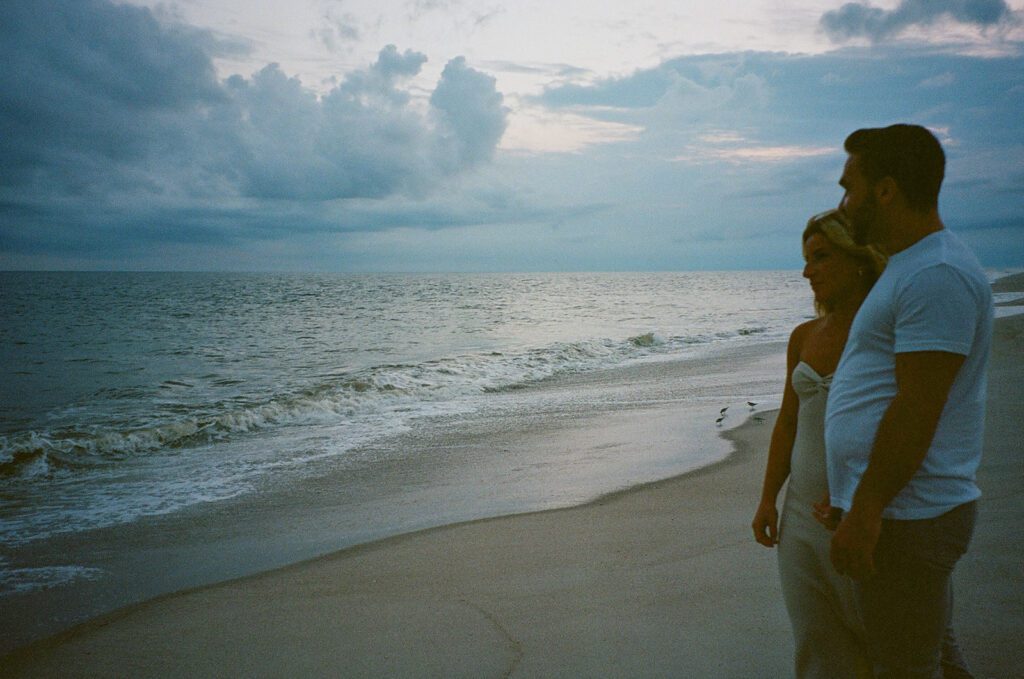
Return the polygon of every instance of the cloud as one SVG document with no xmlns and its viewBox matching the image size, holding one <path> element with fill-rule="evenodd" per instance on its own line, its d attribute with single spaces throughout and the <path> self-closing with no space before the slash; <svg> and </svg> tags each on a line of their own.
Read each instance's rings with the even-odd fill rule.
<svg viewBox="0 0 1024 679">
<path fill-rule="evenodd" d="M 439 121 L 442 162 L 456 167 L 466 164 L 473 164 L 490 159 L 507 126 L 508 109 L 502 105 L 503 97 L 496 91 L 494 78 L 468 67 L 463 57 L 456 57 L 445 66 L 440 81 L 429 99 Z"/>
<path fill-rule="evenodd" d="M 505 7 L 499 4 L 468 3 L 463 0 L 411 0 L 405 4 L 407 20 L 411 23 L 415 23 L 431 15 L 443 15 L 447 21 L 451 21 L 463 31 L 472 31 L 486 26 L 508 11 Z"/>
<path fill-rule="evenodd" d="M 737 130 L 748 127 L 751 121 L 762 117 L 771 107 L 774 94 L 771 80 L 786 59 L 781 55 L 741 53 L 681 57 L 669 60 L 653 68 L 639 70 L 631 74 L 598 80 L 586 85 L 571 83 L 548 86 L 538 97 L 527 100 L 551 111 L 553 115 L 571 114 L 600 122 L 611 134 L 582 137 L 595 143 L 646 140 L 665 160 L 674 160 L 701 135 L 724 127 Z M 777 62 L 776 66 L 767 69 L 767 62 Z"/>
<path fill-rule="evenodd" d="M 587 107 L 643 108 L 654 106 L 672 84 L 673 78 L 670 67 L 666 64 L 654 69 L 647 69 L 636 72 L 627 77 L 604 79 L 593 84 L 583 85 L 571 83 L 547 87 L 537 100 L 550 108 Z"/>
<path fill-rule="evenodd" d="M 765 53 L 698 55 L 671 59 L 655 67 L 585 85 L 571 84 L 548 87 L 534 102 L 555 113 L 568 112 L 598 120 L 642 127 L 647 133 L 642 137 L 667 149 L 673 158 L 684 146 L 712 146 L 723 141 L 712 135 L 728 133 L 750 141 L 746 147 L 785 147 L 818 148 L 835 143 L 856 127 L 910 120 L 936 128 L 952 128 L 957 136 L 986 137 L 989 142 L 1013 142 L 1013 131 L 1020 130 L 1020 89 L 1024 84 L 1020 57 L 978 58 L 905 47 L 848 48 L 820 55 Z"/>
<path fill-rule="evenodd" d="M 630 225 L 644 218 L 729 234 L 763 232 L 770 227 L 802 224 L 811 213 L 836 205 L 840 197 L 836 184 L 843 160 L 842 141 L 855 128 L 913 121 L 934 129 L 947 147 L 950 178 L 973 177 L 999 182 L 1020 164 L 1019 150 L 1024 118 L 1019 89 L 1024 83 L 1024 66 L 1020 57 L 976 58 L 918 46 L 876 46 L 868 48 L 847 48 L 817 55 L 766 53 L 699 55 L 675 58 L 654 67 L 584 85 L 552 86 L 536 99 L 536 106 L 547 106 L 550 113 L 632 125 L 643 129 L 631 138 L 586 149 L 581 163 L 594 166 L 594 173 L 615 177 L 623 186 L 607 189 L 636 210 L 619 212 Z M 944 214 L 987 219 L 1014 210 L 1013 197 L 995 194 L 997 183 L 974 191 L 950 181 L 943 193 Z M 699 229 L 681 226 L 687 239 Z M 593 179 L 575 173 L 580 184 Z"/>
<path fill-rule="evenodd" d="M 506 127 L 507 110 L 493 80 L 458 58 L 448 63 L 429 101 L 414 100 L 406 86 L 428 59 L 423 53 L 386 46 L 373 64 L 345 75 L 334 89 L 320 97 L 272 63 L 248 78 L 238 75 L 219 81 L 212 63 L 220 44 L 210 33 L 159 21 L 148 9 L 98 0 L 8 0 L 0 10 L 0 156 L 0 217 L 5 245 L 14 242 L 12 234 L 28 222 L 25 211 L 93 233 L 100 242 L 111 236 L 99 226 L 105 215 L 112 223 L 129 223 L 134 213 L 140 225 L 131 231 L 158 231 L 152 212 L 177 213 L 187 222 L 189 209 L 201 214 L 236 211 L 243 230 L 249 202 L 310 202 L 423 195 L 490 159 Z M 180 238 L 196 239 L 196 232 L 181 228 Z M 168 219 L 167 237 L 175 234 Z"/>
<path fill-rule="evenodd" d="M 320 28 L 310 30 L 311 36 L 318 40 L 331 52 L 335 52 L 354 43 L 360 39 L 361 34 L 358 24 L 358 20 L 353 14 L 345 13 L 339 16 L 328 10 L 323 16 Z"/>
<path fill-rule="evenodd" d="M 451 11 L 458 7 L 462 4 L 462 0 L 410 0 L 407 4 L 411 18 L 418 18 L 427 13 L 437 11 Z"/>
<path fill-rule="evenodd" d="M 159 140 L 176 132 L 176 120 L 195 108 L 217 106 L 225 101 L 209 56 L 215 41 L 207 34 L 160 26 L 148 10 L 93 1 L 48 3 L 13 0 L 0 8 L 0 57 L 5 65 L 0 71 L 0 130 L 0 157 L 0 186 L 20 186 L 42 177 L 72 192 L 86 192 L 116 163 L 137 161 L 159 145 Z"/>
<path fill-rule="evenodd" d="M 886 10 L 861 2 L 846 3 L 838 9 L 827 12 L 820 18 L 820 25 L 833 41 L 840 42 L 856 38 L 866 38 L 873 42 L 879 42 L 892 37 L 912 27 L 926 27 L 943 20 L 951 20 L 955 22 L 982 28 L 989 28 L 1009 22 L 1013 16 L 1011 10 L 1004 0 L 901 0 L 893 10 Z"/>
<path fill-rule="evenodd" d="M 561 64 L 500 64 L 508 72 L 543 70 L 553 82 L 537 96 L 505 99 L 492 78 L 461 57 L 439 65 L 433 84 L 423 85 L 427 54 L 388 45 L 359 69 L 338 73 L 329 90 L 317 93 L 277 64 L 222 80 L 213 68 L 213 59 L 238 46 L 139 8 L 105 0 L 7 0 L 0 7 L 0 265 L 126 268 L 444 268 L 459 265 L 458 236 L 472 232 L 480 252 L 497 242 L 518 244 L 493 250 L 498 268 L 735 267 L 746 255 L 728 250 L 733 236 L 788 229 L 836 202 L 842 140 L 853 128 L 904 121 L 919 122 L 939 132 L 948 150 L 950 179 L 943 191 L 943 212 L 952 225 L 1006 219 L 1021 212 L 1024 61 L 1017 53 L 982 59 L 918 45 L 843 48 L 825 54 L 737 53 L 684 56 L 611 78 Z M 718 250 L 666 250 L 672 238 L 699 241 L 704 232 L 726 234 Z M 757 266 L 799 264 L 799 250 L 783 241 Z M 407 260 L 386 248 L 397 234 L 408 238 Z M 346 248 L 358 241 L 367 248 L 361 265 Z M 542 262 L 529 253 L 558 252 Z"/>
<path fill-rule="evenodd" d="M 838 154 L 836 147 L 832 146 L 816 146 L 782 145 L 773 146 L 761 145 L 744 145 L 740 146 L 711 146 L 691 148 L 685 153 L 672 159 L 676 161 L 688 161 L 712 159 L 741 164 L 746 163 L 775 163 Z"/>
<path fill-rule="evenodd" d="M 665 109 L 680 111 L 688 110 L 695 113 L 712 111 L 719 112 L 738 108 L 745 110 L 764 106 L 767 94 L 765 74 L 759 66 L 771 56 L 754 53 L 738 53 L 675 58 L 652 68 L 639 70 L 629 75 L 603 79 L 589 84 L 558 84 L 547 87 L 534 101 L 553 109 L 565 109 L 619 112 Z"/>
<path fill-rule="evenodd" d="M 228 81 L 232 101 L 225 111 L 229 118 L 228 133 L 238 136 L 229 148 L 240 176 L 239 189 L 244 196 L 269 199 L 322 200 L 358 198 L 381 198 L 407 191 L 417 193 L 430 189 L 443 179 L 489 160 L 505 129 L 507 113 L 493 78 L 470 68 L 462 57 L 452 60 L 445 68 L 429 102 L 429 115 L 422 115 L 412 106 L 410 94 L 400 86 L 405 80 L 418 74 L 427 56 L 388 45 L 369 68 L 351 73 L 333 90 L 320 99 L 302 87 L 300 81 L 286 76 L 276 65 L 268 66 L 248 80 L 236 77 Z"/>
<path fill-rule="evenodd" d="M 533 64 L 496 60 L 485 61 L 482 65 L 492 71 L 517 74 L 540 75 L 562 78 L 579 78 L 591 75 L 592 70 L 568 64 L 558 63 L 537 63 Z"/>
<path fill-rule="evenodd" d="M 188 252 L 190 260 L 202 262 L 201 268 L 238 268 L 238 262 L 211 260 L 209 252 L 246 253 L 248 268 L 303 268 L 301 261 L 283 262 L 267 258 L 265 253 L 285 243 L 313 244 L 308 257 L 329 262 L 332 254 L 339 254 L 324 245 L 340 235 L 371 234 L 396 230 L 414 230 L 432 233 L 462 228 L 484 229 L 527 222 L 547 223 L 570 219 L 584 219 L 608 208 L 601 204 L 528 200 L 514 191 L 490 188 L 470 188 L 463 191 L 420 198 L 397 196 L 388 200 L 356 199 L 310 203 L 240 199 L 227 204 L 199 203 L 189 206 L 177 204 L 132 205 L 98 212 L 79 204 L 57 206 L 20 203 L 0 206 L 8 216 L 17 215 L 17 219 L 0 220 L 0 263 L 28 261 L 19 257 L 54 258 L 66 261 L 96 262 L 107 268 L 167 268 L 173 264 L 159 257 L 165 251 Z"/>
</svg>

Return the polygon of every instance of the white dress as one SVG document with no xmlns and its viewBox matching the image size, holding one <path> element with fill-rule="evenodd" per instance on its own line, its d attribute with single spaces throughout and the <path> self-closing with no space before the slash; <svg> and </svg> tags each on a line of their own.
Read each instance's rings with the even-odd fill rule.
<svg viewBox="0 0 1024 679">
<path fill-rule="evenodd" d="M 830 533 L 813 518 L 812 504 L 821 500 L 827 489 L 824 435 L 825 404 L 832 375 L 822 377 L 809 365 L 801 361 L 794 370 L 790 380 L 799 400 L 797 430 L 791 456 L 791 470 L 781 516 L 778 556 L 782 590 L 794 634 L 796 677 L 837 679 L 871 676 L 865 650 L 863 629 L 854 602 L 852 581 L 836 573 L 829 560 Z"/>
</svg>

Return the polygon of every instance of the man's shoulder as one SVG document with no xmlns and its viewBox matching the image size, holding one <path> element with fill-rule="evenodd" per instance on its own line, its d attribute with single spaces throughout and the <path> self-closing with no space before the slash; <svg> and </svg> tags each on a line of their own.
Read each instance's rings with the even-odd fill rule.
<svg viewBox="0 0 1024 679">
<path fill-rule="evenodd" d="M 929 242 L 910 258 L 903 262 L 898 276 L 894 282 L 898 289 L 922 286 L 944 288 L 949 286 L 958 287 L 964 285 L 975 288 L 988 287 L 987 278 L 980 264 L 972 252 L 961 239 L 946 228 L 930 236 Z"/>
<path fill-rule="evenodd" d="M 940 263 L 947 265 L 967 276 L 987 283 L 987 278 L 981 265 L 975 254 L 971 249 L 958 235 L 947 228 L 939 232 L 941 247 L 937 249 L 936 258 Z"/>
<path fill-rule="evenodd" d="M 990 290 L 983 271 L 961 266 L 954 262 L 944 261 L 934 261 L 920 266 L 902 276 L 896 285 L 895 300 L 930 300 L 930 304 L 943 305 L 953 297 L 973 298 L 979 305 L 990 298 Z"/>
</svg>

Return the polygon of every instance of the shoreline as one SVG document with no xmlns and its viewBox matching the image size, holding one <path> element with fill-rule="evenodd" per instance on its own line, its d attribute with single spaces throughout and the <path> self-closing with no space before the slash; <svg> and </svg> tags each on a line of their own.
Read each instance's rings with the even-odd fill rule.
<svg viewBox="0 0 1024 679">
<path fill-rule="evenodd" d="M 741 416 L 748 396 L 766 402 L 781 383 L 784 345 L 770 342 L 721 348 L 699 359 L 643 362 L 541 382 L 531 389 L 493 395 L 492 409 L 470 418 L 444 419 L 371 445 L 359 453 L 363 460 L 394 459 L 388 467 L 348 467 L 304 482 L 172 515 L 148 517 L 131 524 L 67 534 L 9 552 L 11 568 L 73 564 L 98 575 L 2 598 L 0 609 L 0 656 L 110 612 L 169 594 L 270 571 L 385 538 L 480 519 L 576 506 L 640 485 L 669 478 L 729 455 L 729 446 L 713 423 L 720 406 L 730 402 Z"/>
<path fill-rule="evenodd" d="M 447 547 L 466 538 L 492 546 L 511 544 L 494 531 L 516 534 L 536 529 L 562 531 L 559 527 L 568 516 L 579 529 L 596 528 L 591 513 L 599 512 L 639 525 L 653 517 L 674 524 L 680 517 L 674 502 L 650 502 L 647 496 L 688 494 L 701 486 L 703 480 L 729 474 L 732 482 L 746 478 L 759 488 L 760 477 L 747 475 L 750 465 L 762 465 L 754 449 L 770 432 L 777 410 L 756 412 L 765 421 L 758 423 L 751 412 L 743 424 L 719 434 L 733 445 L 733 451 L 726 458 L 683 474 L 611 492 L 580 505 L 485 518 L 423 529 L 353 546 L 297 563 L 228 581 L 167 594 L 105 614 L 60 633 L 18 649 L 1 659 L 10 665 L 14 676 L 42 676 L 53 671 L 63 676 L 77 676 L 77 670 L 88 676 L 114 676 L 127 672 L 133 676 L 186 676 L 213 672 L 217 666 L 239 668 L 237 673 L 254 676 L 280 676 L 287 674 L 326 676 L 340 672 L 346 676 L 512 676 L 521 672 L 525 676 L 600 676 L 611 658 L 588 663 L 589 671 L 574 663 L 558 666 L 559 649 L 541 662 L 542 667 L 530 668 L 534 661 L 527 658 L 518 630 L 500 621 L 502 616 L 481 603 L 470 600 L 468 593 L 459 589 L 455 604 L 445 603 L 447 596 L 437 596 L 436 585 L 428 586 L 397 564 L 408 563 L 401 554 L 422 551 L 424 544 L 433 546 L 431 559 L 418 554 L 414 560 L 419 568 L 436 572 Z M 211 597 L 240 603 L 236 595 L 246 590 L 257 595 L 225 619 L 258 617 L 248 605 L 262 609 L 267 593 L 278 588 L 273 581 L 306 586 L 319 581 L 318 591 L 324 586 L 320 572 L 355 564 L 355 575 L 367 585 L 384 581 L 383 591 L 351 592 L 352 601 L 337 609 L 350 626 L 355 616 L 360 623 L 348 628 L 348 641 L 358 638 L 357 646 L 371 651 L 362 666 L 330 665 L 333 669 L 305 667 L 294 657 L 329 647 L 306 636 L 317 632 L 308 628 L 316 616 L 300 610 L 287 622 L 276 621 L 260 633 L 276 637 L 276 629 L 303 624 L 302 652 L 292 648 L 280 663 L 268 655 L 252 661 L 247 655 L 264 644 L 248 645 L 251 632 L 237 635 L 219 624 L 213 636 L 220 639 L 214 665 L 204 664 L 212 658 L 201 658 L 196 666 L 196 648 L 182 649 L 182 638 L 157 638 L 143 632 L 145 643 L 169 644 L 158 654 L 174 653 L 180 662 L 156 667 L 127 657 L 138 653 L 140 624 L 152 634 L 160 631 L 151 624 L 149 615 L 172 615 L 174 628 L 198 622 L 192 603 Z M 747 580 L 747 596 L 764 597 L 768 620 L 758 610 L 751 626 L 769 622 L 774 637 L 781 639 L 789 632 L 774 567 L 774 552 L 758 549 L 749 534 L 747 508 L 744 504 L 738 510 L 745 520 L 736 524 L 724 541 L 716 529 L 701 539 L 708 544 L 693 545 L 683 550 L 682 562 L 696 562 L 717 571 L 721 553 L 754 552 L 760 577 Z M 126 656 L 117 653 L 84 671 L 78 661 L 49 664 L 47 658 L 65 648 L 76 647 L 82 640 L 122 627 L 131 639 L 119 637 L 112 645 L 125 651 Z M 677 635 L 661 644 L 663 652 L 688 638 L 695 641 L 706 619 L 717 607 L 718 601 L 704 595 L 703 614 L 676 621 L 677 629 L 689 629 L 690 635 Z M 646 676 L 649 645 L 634 634 L 629 645 L 633 647 L 626 665 L 619 659 L 623 675 Z M 456 617 L 446 619 L 444 633 L 424 644 L 418 641 L 435 615 L 445 611 Z M 745 673 L 765 666 L 764 649 L 743 651 L 742 665 Z M 691 504 L 716 495 L 719 502 L 727 502 L 720 483 L 692 495 Z M 790 649 L 783 647 L 770 654 L 777 668 L 788 667 Z M 331 651 L 338 663 L 351 662 L 350 647 Z M 590 557 L 584 557 L 585 577 L 601 577 Z M 375 639 L 391 638 L 386 653 L 370 650 Z M 496 565 L 483 569 L 499 588 L 506 577 L 494 572 Z M 617 620 L 618 607 L 601 623 L 626 631 Z M 726 669 L 719 660 L 705 655 L 708 671 Z M 546 542 L 553 561 L 563 546 L 552 540 Z M 204 631 L 191 640 L 205 647 L 210 639 Z M 397 610 L 389 610 L 387 599 L 404 600 Z M 521 570 L 511 565 L 508 577 L 522 577 Z M 283 593 L 285 600 L 305 599 L 294 592 Z M 248 647 L 248 651 L 234 655 L 235 643 Z M 460 566 L 470 572 L 481 566 L 479 562 Z M 537 568 L 548 570 L 532 556 L 525 556 Z M 589 609 L 593 604 L 579 597 L 575 603 Z M 410 609 L 407 597 L 411 590 L 417 602 Z M 382 637 L 379 625 L 383 615 L 387 631 Z M 526 611 L 524 624 L 529 625 L 532 614 Z M 556 588 L 571 587 L 571 582 L 555 584 Z M 720 636 L 735 619 L 726 621 Z M 552 626 L 551 632 L 565 628 L 560 624 Z M 92 658 L 98 649 L 84 651 Z M 654 661 L 666 670 L 672 665 Z M 672 630 L 672 625 L 661 626 L 662 631 Z M 685 587 L 686 577 L 679 578 L 680 585 Z M 365 597 L 385 599 L 366 602 Z M 35 660 L 44 663 L 33 668 Z M 451 579 L 451 574 L 436 579 Z M 274 592 L 275 601 L 282 592 Z"/>
<path fill-rule="evenodd" d="M 735 446 L 726 459 L 681 475 L 609 493 L 582 505 L 473 520 L 394 536 L 235 580 L 169 594 L 107 614 L 1 658 L 21 675 L 182 676 L 230 667 L 255 676 L 294 674 L 497 676 L 660 676 L 674 672 L 697 676 L 777 676 L 790 674 L 790 641 L 772 551 L 756 546 L 747 528 L 759 491 L 766 445 L 774 414 L 759 425 L 750 421 L 720 434 Z M 980 676 L 1020 676 L 1024 662 L 1011 651 L 1024 630 L 1024 575 L 1019 571 L 1022 507 L 1014 422 L 1020 422 L 1024 317 L 998 320 L 990 377 L 986 449 L 978 479 L 984 494 L 976 540 L 957 568 L 956 628 L 968 659 Z"/>
</svg>

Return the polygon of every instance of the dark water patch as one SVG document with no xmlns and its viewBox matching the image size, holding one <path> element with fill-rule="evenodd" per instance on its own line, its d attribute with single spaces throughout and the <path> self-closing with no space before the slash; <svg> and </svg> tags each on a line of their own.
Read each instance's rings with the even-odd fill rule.
<svg viewBox="0 0 1024 679">
<path fill-rule="evenodd" d="M 165 380 L 159 387 L 167 389 L 179 387 L 190 388 L 194 387 L 194 385 L 187 382 L 176 380 Z"/>
</svg>

